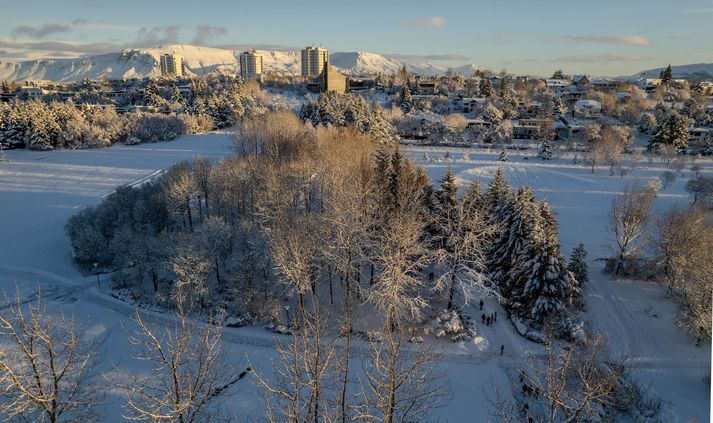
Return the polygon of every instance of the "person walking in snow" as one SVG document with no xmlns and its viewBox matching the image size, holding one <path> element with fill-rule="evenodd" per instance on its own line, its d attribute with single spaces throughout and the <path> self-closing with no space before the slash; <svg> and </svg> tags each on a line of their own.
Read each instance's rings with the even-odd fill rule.
<svg viewBox="0 0 713 423">
<path fill-rule="evenodd" d="M 481 299 L 479 303 L 480 309 L 481 310 L 483 309 L 484 303 L 482 299 Z"/>
<path fill-rule="evenodd" d="M 491 322 L 491 318 L 489 315 L 486 319 L 486 325 L 489 326 L 490 326 Z"/>
<path fill-rule="evenodd" d="M 504 352 L 504 345 L 501 345 L 500 351 L 500 355 L 502 356 Z"/>
<path fill-rule="evenodd" d="M 496 323 L 497 319 L 497 311 L 495 311 L 494 314 L 494 320 Z"/>
<path fill-rule="evenodd" d="M 484 312 L 482 315 L 482 322 L 484 325 L 486 321 L 486 317 Z"/>
</svg>

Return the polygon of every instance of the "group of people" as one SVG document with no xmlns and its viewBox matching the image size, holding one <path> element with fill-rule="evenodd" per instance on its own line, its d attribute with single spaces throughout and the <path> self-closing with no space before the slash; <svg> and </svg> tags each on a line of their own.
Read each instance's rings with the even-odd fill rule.
<svg viewBox="0 0 713 423">
<path fill-rule="evenodd" d="M 496 322 L 497 320 L 497 311 L 495 311 L 487 316 L 484 312 L 481 317 L 482 321 L 482 323 L 488 325 L 488 326 Z M 482 299 L 481 299 L 479 303 L 480 309 L 482 311 L 485 304 L 484 303 Z M 502 356 L 504 352 L 504 345 L 501 345 L 500 350 L 500 355 Z"/>
<path fill-rule="evenodd" d="M 487 315 L 484 312 L 481 317 L 482 319 L 482 323 L 488 325 L 488 326 L 497 321 L 497 311 L 494 312 Z M 483 300 L 481 299 L 479 304 L 481 312 L 483 310 L 484 304 Z"/>
</svg>

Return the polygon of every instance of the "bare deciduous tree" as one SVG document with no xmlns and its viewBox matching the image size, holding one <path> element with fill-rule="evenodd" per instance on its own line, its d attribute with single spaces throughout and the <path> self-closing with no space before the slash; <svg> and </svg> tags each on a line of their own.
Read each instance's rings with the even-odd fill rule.
<svg viewBox="0 0 713 423">
<path fill-rule="evenodd" d="M 570 423 L 599 419 L 603 415 L 611 416 L 615 414 L 626 415 L 641 398 L 643 394 L 638 386 L 630 381 L 627 373 L 625 355 L 615 359 L 609 355 L 603 337 L 589 333 L 584 342 L 563 344 L 556 342 L 549 333 L 545 342 L 545 358 L 532 356 L 527 367 L 519 370 L 519 382 L 513 381 L 517 389 L 521 391 L 516 400 L 509 400 L 496 391 L 493 413 L 497 421 L 508 422 L 520 421 L 544 423 Z"/>
<path fill-rule="evenodd" d="M 696 205 L 683 208 L 671 208 L 658 221 L 658 236 L 655 244 L 660 267 L 663 271 L 669 294 L 675 297 L 681 304 L 681 324 L 699 340 L 711 338 L 711 299 L 713 295 L 713 220 L 708 209 L 700 205 Z"/>
<path fill-rule="evenodd" d="M 150 375 L 128 374 L 117 384 L 126 394 L 126 418 L 136 421 L 193 423 L 215 421 L 219 414 L 214 401 L 229 394 L 229 389 L 249 372 L 250 368 L 238 373 L 225 358 L 221 342 L 221 328 L 211 324 L 199 325 L 191 321 L 185 313 L 179 312 L 170 328 L 149 325 L 138 311 L 134 320 L 139 327 L 134 334 L 129 336 L 130 343 L 136 347 L 136 359 L 151 363 Z"/>
<path fill-rule="evenodd" d="M 19 294 L 12 300 L 6 298 L 6 305 L 0 315 L 0 399 L 0 415 L 7 419 L 20 419 L 24 421 L 54 422 L 80 422 L 93 421 L 101 415 L 100 405 L 104 398 L 103 391 L 93 382 L 98 344 L 86 339 L 82 329 L 77 326 L 73 318 L 67 318 L 61 313 L 49 314 L 45 303 L 38 292 L 36 301 L 25 304 L 21 300 Z"/>
<path fill-rule="evenodd" d="M 650 212 L 657 196 L 653 189 L 644 186 L 637 181 L 626 186 L 624 191 L 613 200 L 609 217 L 609 224 L 614 235 L 616 259 L 615 274 L 619 275 L 622 265 L 636 256 L 647 243 L 647 229 Z"/>
</svg>

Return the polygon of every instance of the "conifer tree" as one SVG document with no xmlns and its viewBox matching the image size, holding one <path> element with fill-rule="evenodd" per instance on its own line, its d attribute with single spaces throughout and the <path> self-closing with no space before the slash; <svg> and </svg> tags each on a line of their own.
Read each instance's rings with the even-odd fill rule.
<svg viewBox="0 0 713 423">
<path fill-rule="evenodd" d="M 562 70 L 560 69 L 559 69 L 555 71 L 552 76 L 552 79 L 565 79 L 565 76 Z"/>
<path fill-rule="evenodd" d="M 568 269 L 572 274 L 576 280 L 580 285 L 584 283 L 588 282 L 588 265 L 586 261 L 587 252 L 582 242 L 572 251 L 568 266 Z"/>
<path fill-rule="evenodd" d="M 661 84 L 665 86 L 669 86 L 673 81 L 673 77 L 671 65 L 670 64 L 663 70 L 662 70 L 660 74 Z"/>
<path fill-rule="evenodd" d="M 487 77 L 483 77 L 480 81 L 479 88 L 481 98 L 482 97 L 491 97 L 494 95 L 494 91 L 491 80 Z"/>
<path fill-rule="evenodd" d="M 508 161 L 508 157 L 506 149 L 503 148 L 500 153 L 499 157 L 499 161 L 504 162 Z"/>
<path fill-rule="evenodd" d="M 650 139 L 648 148 L 652 151 L 658 151 L 664 145 L 672 145 L 682 152 L 688 147 L 689 136 L 688 131 L 688 122 L 687 118 L 675 112 L 671 112 L 658 126 L 655 132 Z"/>
<path fill-rule="evenodd" d="M 549 140 L 545 139 L 542 143 L 540 149 L 538 153 L 538 157 L 543 160 L 551 160 L 553 155 L 553 152 L 551 144 Z"/>
<path fill-rule="evenodd" d="M 486 200 L 490 215 L 494 217 L 495 220 L 498 220 L 497 211 L 498 206 L 504 203 L 504 201 L 509 194 L 510 188 L 507 180 L 501 167 L 499 167 L 495 173 L 487 189 L 486 196 Z"/>
<path fill-rule="evenodd" d="M 526 238 L 521 247 L 509 278 L 511 286 L 510 296 L 511 300 L 510 305 L 512 311 L 519 316 L 530 319 L 537 323 L 542 323 L 546 317 L 564 309 L 568 301 L 567 295 L 571 290 L 571 283 L 564 260 L 559 253 L 557 242 L 556 226 L 547 221 L 549 216 L 554 217 L 546 203 L 534 206 L 540 210 L 535 213 L 534 219 L 530 222 L 529 233 L 522 233 Z"/>
<path fill-rule="evenodd" d="M 411 111 L 413 107 L 413 100 L 410 89 L 407 82 L 403 86 L 402 91 L 401 106 L 403 110 L 407 113 Z"/>
</svg>

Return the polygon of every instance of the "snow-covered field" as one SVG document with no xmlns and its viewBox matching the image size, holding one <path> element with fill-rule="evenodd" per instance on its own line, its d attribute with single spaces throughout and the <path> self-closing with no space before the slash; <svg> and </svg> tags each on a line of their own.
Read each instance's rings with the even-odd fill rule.
<svg viewBox="0 0 713 423">
<path fill-rule="evenodd" d="M 548 199 L 559 219 L 563 255 L 567 255 L 576 244 L 583 242 L 589 252 L 591 281 L 585 289 L 588 321 L 608 335 L 614 351 L 628 350 L 637 377 L 667 401 L 672 421 L 685 422 L 695 418 L 702 422 L 709 421 L 709 392 L 703 377 L 710 374 L 711 346 L 697 347 L 674 323 L 676 307 L 657 285 L 632 281 L 614 281 L 601 272 L 601 265 L 593 260 L 607 254 L 607 215 L 611 199 L 632 179 L 660 176 L 665 167 L 657 162 L 645 164 L 622 179 L 601 168 L 591 174 L 590 169 L 565 158 L 546 162 L 531 157 L 525 160 L 532 152 L 510 153 L 510 162 L 498 162 L 499 151 L 452 149 L 409 146 L 402 149 L 419 164 L 427 167 L 430 177 L 437 182 L 450 164 L 459 181 L 479 180 L 485 185 L 499 166 L 503 166 L 513 185 L 528 184 L 535 188 L 537 197 Z M 125 371 L 141 371 L 146 369 L 132 359 L 126 336 L 133 326 L 130 319 L 134 311 L 132 307 L 109 296 L 104 289 L 97 288 L 95 277 L 82 277 L 72 266 L 69 245 L 63 227 L 67 218 L 83 206 L 96 202 L 119 185 L 134 183 L 150 177 L 173 163 L 200 155 L 214 159 L 231 154 L 231 138 L 223 133 L 184 137 L 173 142 L 92 150 L 50 152 L 12 151 L 6 153 L 11 162 L 0 162 L 0 288 L 13 292 L 17 283 L 22 296 L 27 296 L 39 284 L 52 309 L 74 314 L 101 338 L 105 370 L 114 365 Z M 477 325 L 478 335 L 485 339 L 481 344 L 454 344 L 443 358 L 442 369 L 448 378 L 453 397 L 449 405 L 437 411 L 443 421 L 489 421 L 489 407 L 486 396 L 491 396 L 493 383 L 507 389 L 506 374 L 522 366 L 528 350 L 535 347 L 514 333 L 505 318 L 490 326 Z M 245 364 L 247 359 L 259 366 L 272 351 L 273 335 L 259 328 L 228 328 L 223 334 L 234 362 Z M 262 407 L 253 387 L 246 381 L 234 396 L 222 405 L 229 417 L 259 421 Z M 685 177 L 680 178 L 660 194 L 656 205 L 660 208 L 691 201 L 684 190 Z M 106 422 L 121 421 L 121 397 L 110 394 Z M 706 161 L 704 173 L 713 175 L 713 163 Z M 498 310 L 492 301 L 487 301 L 486 310 Z M 500 357 L 500 345 L 505 345 L 505 355 Z"/>
</svg>

